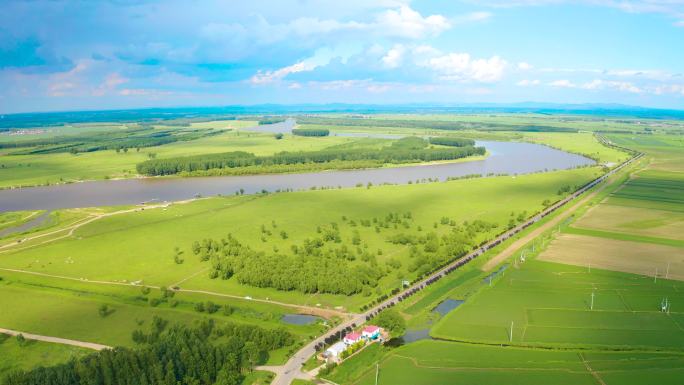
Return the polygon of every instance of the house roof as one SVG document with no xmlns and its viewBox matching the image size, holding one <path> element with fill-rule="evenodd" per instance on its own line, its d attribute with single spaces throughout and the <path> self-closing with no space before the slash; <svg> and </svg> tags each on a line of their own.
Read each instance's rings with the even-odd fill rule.
<svg viewBox="0 0 684 385">
<path fill-rule="evenodd" d="M 360 338 L 361 338 L 361 334 L 357 332 L 353 332 L 344 337 L 345 339 L 352 340 L 352 341 L 357 340 Z"/>
<path fill-rule="evenodd" d="M 327 349 L 326 352 L 334 352 L 334 354 L 339 354 L 343 351 L 346 350 L 346 346 L 343 341 L 342 343 L 341 341 L 334 344 Z"/>
<path fill-rule="evenodd" d="M 380 329 L 378 326 L 372 325 L 368 325 L 370 326 L 366 326 L 363 330 L 363 332 L 370 333 L 374 333 Z"/>
</svg>

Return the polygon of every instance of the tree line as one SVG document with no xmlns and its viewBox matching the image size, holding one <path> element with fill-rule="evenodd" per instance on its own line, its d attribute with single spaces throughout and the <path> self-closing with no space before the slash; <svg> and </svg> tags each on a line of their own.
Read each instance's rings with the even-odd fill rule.
<svg viewBox="0 0 684 385">
<path fill-rule="evenodd" d="M 212 135 L 220 134 L 222 131 L 210 129 L 176 130 L 161 130 L 155 129 L 150 126 L 145 126 L 138 128 L 131 128 L 123 130 L 85 134 L 57 136 L 50 138 L 34 139 L 0 143 L 0 148 L 11 148 L 24 149 L 11 154 L 16 155 L 43 154 L 70 152 L 75 153 L 90 152 L 106 150 L 116 150 L 132 148 L 141 148 L 158 146 L 179 141 L 189 141 Z"/>
<path fill-rule="evenodd" d="M 177 325 L 167 328 L 167 322 L 156 317 L 150 335 L 157 336 L 135 349 L 119 347 L 100 351 L 66 363 L 49 367 L 41 367 L 28 371 L 19 371 L 8 374 L 5 380 L 4 385 L 121 385 L 125 384 L 166 385 L 188 384 L 195 385 L 238 385 L 242 383 L 245 373 L 266 360 L 268 351 L 293 344 L 293 337 L 282 329 L 271 331 L 252 326 L 230 324 L 220 328 L 211 320 L 204 320 L 195 328 Z"/>
<path fill-rule="evenodd" d="M 473 146 L 475 145 L 475 141 L 471 139 L 462 138 L 446 137 L 431 137 L 429 140 L 431 144 L 447 146 L 460 147 Z"/>
<path fill-rule="evenodd" d="M 460 130 L 475 129 L 485 131 L 520 131 L 525 132 L 529 131 L 534 132 L 579 132 L 576 129 L 565 127 L 534 125 L 522 125 L 498 123 L 476 122 L 458 122 L 442 120 L 379 119 L 365 118 L 339 117 L 307 116 L 298 116 L 296 119 L 298 124 L 326 125 L 331 126 L 377 127 L 390 127 L 453 130 Z"/>
<path fill-rule="evenodd" d="M 475 155 L 483 155 L 486 150 L 482 147 L 432 148 L 408 148 L 400 146 L 389 146 L 380 150 L 370 149 L 331 149 L 307 152 L 282 152 L 268 156 L 257 156 L 253 154 L 240 151 L 217 154 L 212 154 L 162 159 L 153 159 L 140 163 L 136 166 L 138 173 L 151 176 L 168 175 L 225 168 L 238 168 L 243 167 L 327 163 L 335 161 L 361 161 L 370 160 L 381 164 L 396 163 L 424 162 L 457 159 Z"/>
<path fill-rule="evenodd" d="M 328 129 L 308 128 L 297 128 L 292 130 L 293 135 L 302 136 L 319 137 L 328 136 L 330 132 Z"/>
</svg>

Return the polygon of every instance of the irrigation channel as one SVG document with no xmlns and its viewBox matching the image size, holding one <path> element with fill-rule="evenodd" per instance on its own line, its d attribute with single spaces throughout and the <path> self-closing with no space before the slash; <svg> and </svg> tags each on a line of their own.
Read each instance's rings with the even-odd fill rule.
<svg viewBox="0 0 684 385">
<path fill-rule="evenodd" d="M 584 185 L 568 196 L 529 218 L 521 224 L 500 234 L 463 257 L 449 262 L 426 277 L 413 283 L 404 290 L 392 296 L 364 312 L 356 315 L 338 325 L 314 340 L 302 348 L 291 357 L 285 365 L 281 366 L 271 384 L 276 385 L 288 385 L 296 378 L 307 378 L 301 371 L 302 365 L 313 355 L 324 346 L 326 340 L 333 338 L 341 338 L 352 329 L 369 321 L 384 309 L 391 307 L 422 290 L 508 239 L 573 201 L 617 172 L 644 155 L 640 153 L 635 155 L 626 161 L 599 177 Z"/>
<path fill-rule="evenodd" d="M 574 168 L 594 164 L 593 160 L 538 144 L 512 142 L 478 141 L 476 145 L 485 147 L 490 155 L 484 159 L 469 161 L 371 169 L 266 175 L 174 178 L 163 177 L 97 181 L 47 186 L 0 190 L 0 212 L 27 210 L 50 210 L 68 208 L 125 205 L 185 200 L 200 196 L 232 195 L 241 190 L 246 194 L 282 190 L 303 190 L 315 187 L 352 187 L 359 184 L 403 184 L 419 180 L 443 180 L 477 174 L 488 175 L 504 174 L 513 175 Z"/>
</svg>

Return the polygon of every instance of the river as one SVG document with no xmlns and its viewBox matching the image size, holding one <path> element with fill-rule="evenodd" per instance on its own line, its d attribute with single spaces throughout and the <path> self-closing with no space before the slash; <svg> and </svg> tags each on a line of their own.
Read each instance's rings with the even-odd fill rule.
<svg viewBox="0 0 684 385">
<path fill-rule="evenodd" d="M 550 170 L 568 169 L 596 163 L 590 159 L 537 144 L 512 142 L 478 141 L 476 145 L 485 147 L 490 155 L 482 160 L 373 169 L 287 174 L 240 176 L 173 178 L 145 178 L 83 182 L 70 184 L 0 190 L 0 212 L 24 210 L 31 210 L 138 204 L 143 202 L 175 201 L 188 199 L 198 196 L 230 195 L 241 189 L 247 194 L 259 192 L 263 190 L 271 191 L 289 189 L 299 190 L 313 187 L 331 186 L 351 187 L 361 183 L 381 184 L 386 183 L 401 184 L 423 179 L 436 178 L 440 180 L 472 174 L 522 174 Z"/>
</svg>

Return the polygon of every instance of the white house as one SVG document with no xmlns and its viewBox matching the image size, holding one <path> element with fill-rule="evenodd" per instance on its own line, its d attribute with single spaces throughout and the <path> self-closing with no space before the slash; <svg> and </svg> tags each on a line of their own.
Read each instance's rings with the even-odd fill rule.
<svg viewBox="0 0 684 385">
<path fill-rule="evenodd" d="M 343 338 L 343 342 L 348 345 L 352 345 L 360 341 L 362 337 L 361 333 L 356 332 L 352 332 Z"/>
<path fill-rule="evenodd" d="M 331 346 L 325 351 L 325 355 L 327 358 L 331 358 L 338 359 L 342 353 L 343 352 L 347 349 L 347 345 L 343 342 L 341 341 L 336 343 Z"/>
<path fill-rule="evenodd" d="M 380 335 L 381 331 L 381 328 L 377 326 L 371 325 L 365 327 L 362 331 L 362 337 L 368 340 L 373 340 L 377 339 Z"/>
</svg>

